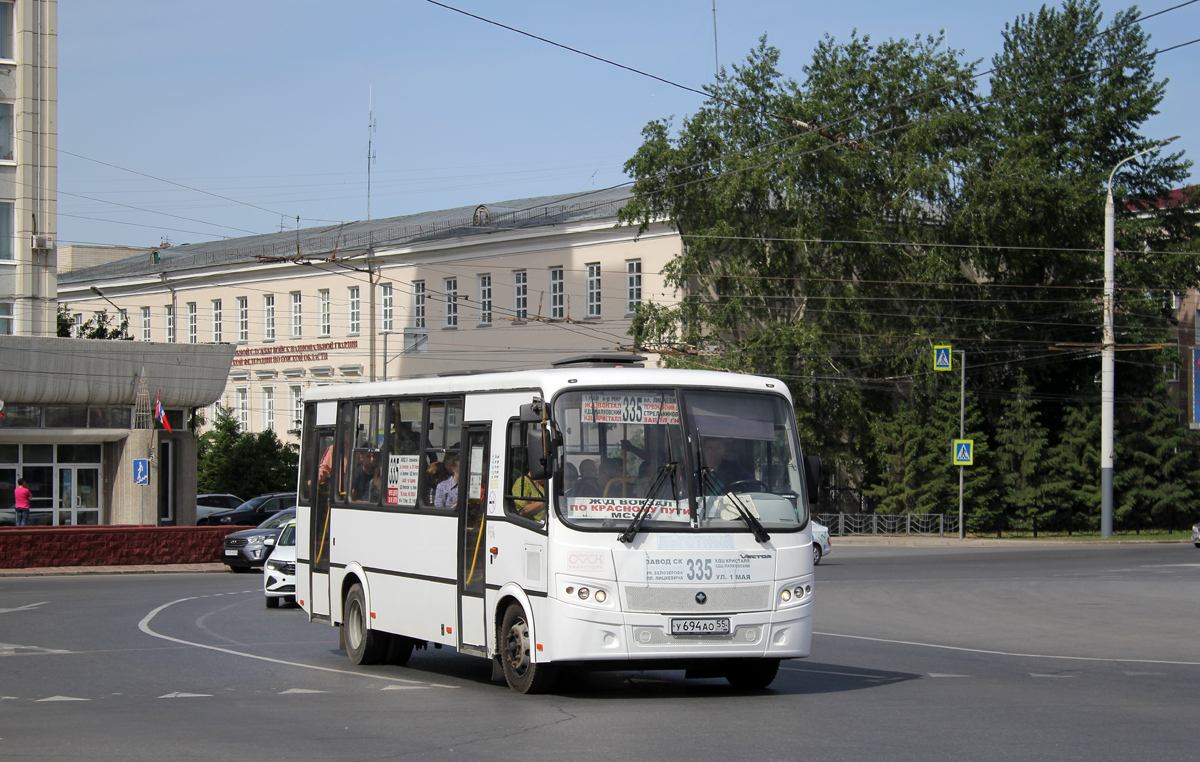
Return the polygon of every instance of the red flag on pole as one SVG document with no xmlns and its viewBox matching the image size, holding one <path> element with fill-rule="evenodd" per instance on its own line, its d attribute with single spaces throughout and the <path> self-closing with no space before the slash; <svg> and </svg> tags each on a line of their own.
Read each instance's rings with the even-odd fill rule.
<svg viewBox="0 0 1200 762">
<path fill-rule="evenodd" d="M 170 434 L 172 431 L 161 403 L 161 389 L 159 389 L 156 403 L 155 418 Z"/>
</svg>

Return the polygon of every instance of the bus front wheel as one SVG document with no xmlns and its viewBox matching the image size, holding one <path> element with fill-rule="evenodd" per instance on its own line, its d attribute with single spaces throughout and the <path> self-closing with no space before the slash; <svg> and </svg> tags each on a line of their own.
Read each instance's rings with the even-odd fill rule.
<svg viewBox="0 0 1200 762">
<path fill-rule="evenodd" d="M 769 686 L 777 676 L 780 663 L 780 659 L 749 659 L 736 662 L 726 674 L 727 681 L 735 688 L 742 690 L 762 690 Z"/>
<path fill-rule="evenodd" d="M 519 694 L 542 693 L 552 686 L 554 678 L 554 665 L 534 663 L 531 652 L 532 645 L 527 616 L 520 604 L 512 603 L 506 611 L 501 624 L 499 650 L 505 679 L 511 689 Z"/>
<path fill-rule="evenodd" d="M 366 615 L 365 596 L 361 585 L 356 583 L 348 591 L 344 604 L 344 617 L 343 628 L 347 653 L 353 663 L 361 665 L 378 664 L 386 653 L 388 645 L 388 634 L 370 629 Z"/>
</svg>

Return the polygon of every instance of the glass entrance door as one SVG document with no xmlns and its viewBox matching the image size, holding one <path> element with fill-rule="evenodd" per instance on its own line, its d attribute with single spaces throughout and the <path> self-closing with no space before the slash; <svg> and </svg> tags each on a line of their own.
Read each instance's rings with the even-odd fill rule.
<svg viewBox="0 0 1200 762">
<path fill-rule="evenodd" d="M 57 468 L 58 474 L 53 524 L 61 526 L 86 525 L 95 525 L 99 523 L 100 505 L 100 491 L 99 468 L 92 466 L 61 466 Z"/>
<path fill-rule="evenodd" d="M 485 525 L 488 481 L 487 476 L 488 453 L 491 431 L 488 426 L 472 426 L 467 429 L 466 446 L 462 452 L 466 462 L 460 464 L 460 556 L 462 563 L 460 574 L 460 646 L 485 649 L 486 637 L 486 618 L 484 601 L 486 569 Z"/>
</svg>

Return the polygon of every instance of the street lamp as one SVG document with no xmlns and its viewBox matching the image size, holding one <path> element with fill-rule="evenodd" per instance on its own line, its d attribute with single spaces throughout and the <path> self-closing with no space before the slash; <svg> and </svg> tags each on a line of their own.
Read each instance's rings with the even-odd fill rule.
<svg viewBox="0 0 1200 762">
<path fill-rule="evenodd" d="M 1175 135 L 1149 148 L 1120 161 L 1113 169 L 1108 179 L 1105 212 L 1105 253 L 1104 327 L 1102 351 L 1101 390 L 1102 395 L 1101 470 L 1101 538 L 1111 537 L 1113 529 L 1113 465 L 1115 340 L 1113 323 L 1115 259 L 1115 214 L 1112 190 L 1112 184 L 1116 171 L 1123 165 L 1143 155 L 1159 150 L 1179 137 Z"/>
<path fill-rule="evenodd" d="M 99 288 L 91 285 L 90 290 L 109 304 L 114 307 L 116 313 L 115 317 L 121 319 L 123 315 L 120 308 L 101 292 Z M 128 327 L 126 319 L 121 322 L 121 334 L 123 338 L 126 335 Z"/>
</svg>

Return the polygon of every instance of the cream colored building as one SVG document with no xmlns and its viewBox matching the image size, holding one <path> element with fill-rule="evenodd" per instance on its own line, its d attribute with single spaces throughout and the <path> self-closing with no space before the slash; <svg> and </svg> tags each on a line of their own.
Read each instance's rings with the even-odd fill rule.
<svg viewBox="0 0 1200 762">
<path fill-rule="evenodd" d="M 246 431 L 273 428 L 282 438 L 298 428 L 301 395 L 310 386 L 460 371 L 544 367 L 565 356 L 629 346 L 631 316 L 639 302 L 673 302 L 677 296 L 662 283 L 662 266 L 680 253 L 681 239 L 668 225 L 656 225 L 638 237 L 636 228 L 617 226 L 616 213 L 629 196 L 621 190 L 526 199 L 379 220 L 170 248 L 59 276 L 59 300 L 87 319 L 95 311 L 113 309 L 93 288 L 126 313 L 131 336 L 137 341 L 237 344 L 235 357 L 220 404 L 232 409 Z"/>
</svg>

